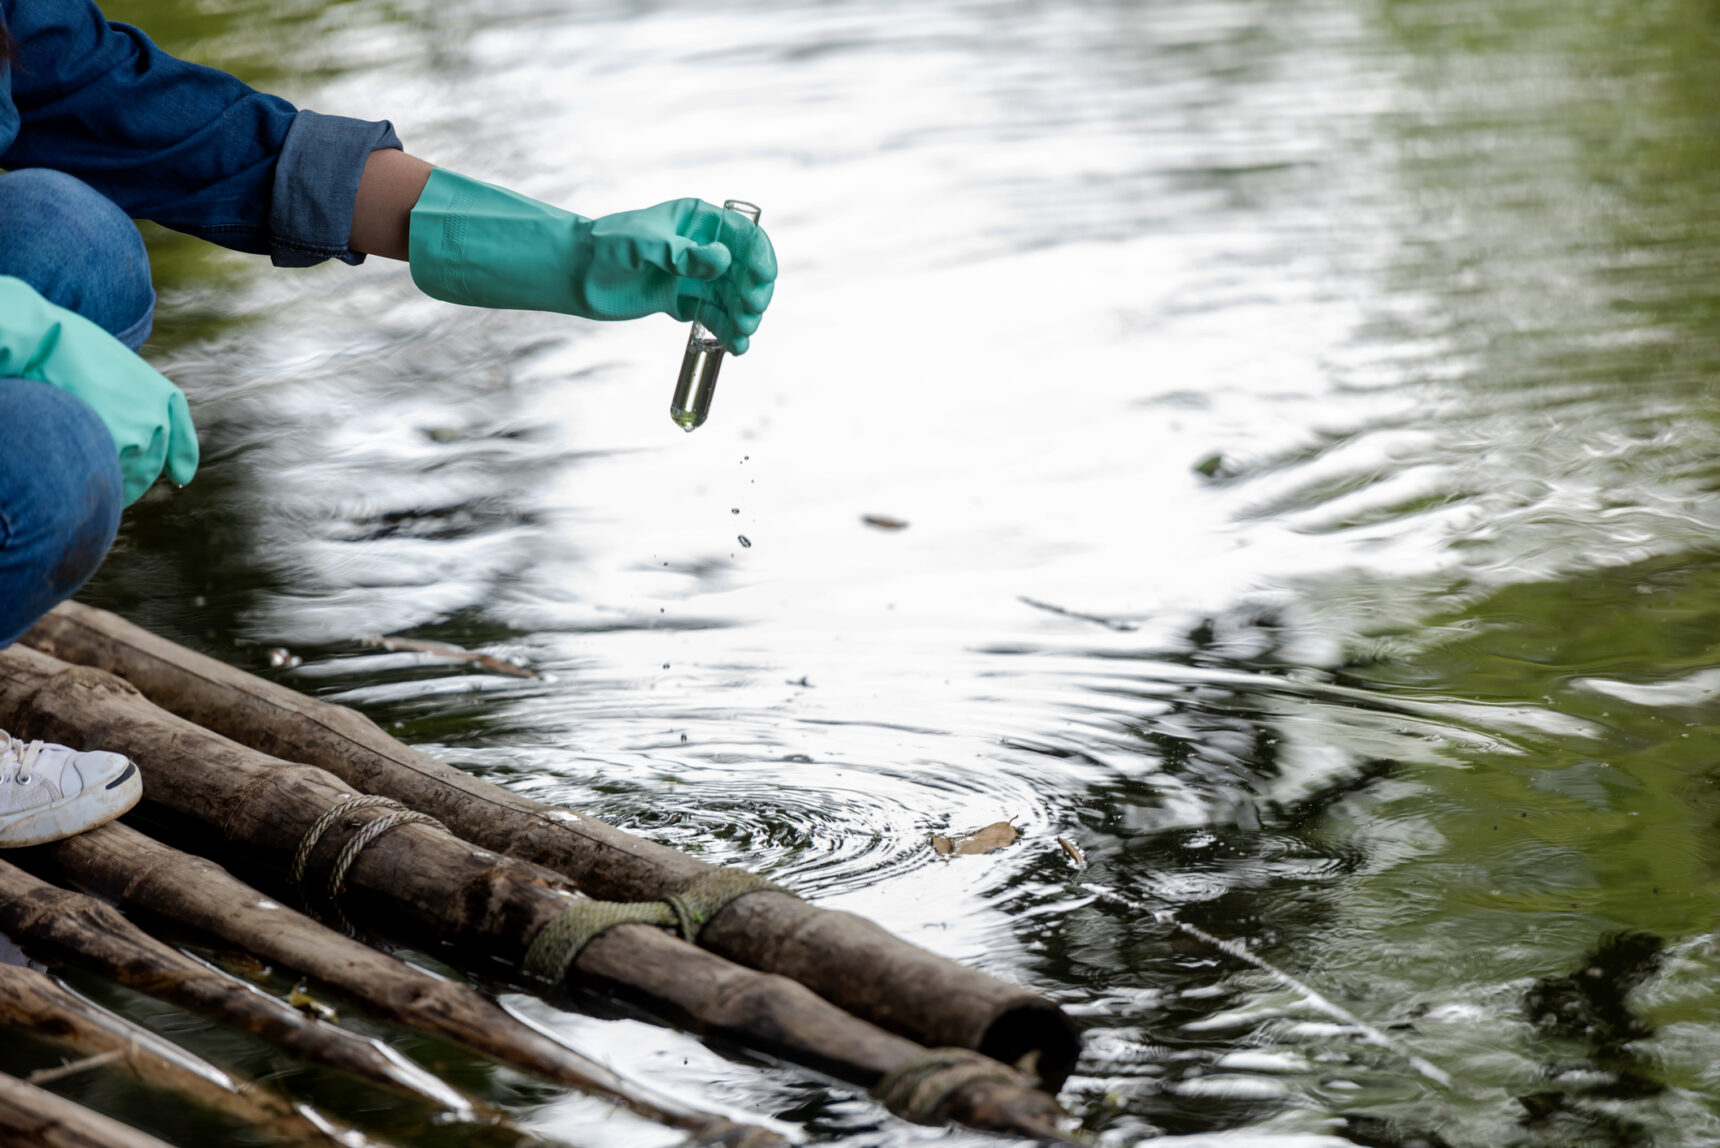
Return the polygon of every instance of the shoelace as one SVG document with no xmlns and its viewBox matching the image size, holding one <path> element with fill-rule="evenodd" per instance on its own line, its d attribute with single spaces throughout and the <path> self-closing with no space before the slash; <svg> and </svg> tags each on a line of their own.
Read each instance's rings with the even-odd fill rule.
<svg viewBox="0 0 1720 1148">
<path fill-rule="evenodd" d="M 45 745 L 41 740 L 34 740 L 24 744 L 22 752 L 18 750 L 19 741 L 8 736 L 4 750 L 0 750 L 0 782 L 9 780 L 21 784 L 29 784 L 33 778 L 32 767 Z"/>
</svg>

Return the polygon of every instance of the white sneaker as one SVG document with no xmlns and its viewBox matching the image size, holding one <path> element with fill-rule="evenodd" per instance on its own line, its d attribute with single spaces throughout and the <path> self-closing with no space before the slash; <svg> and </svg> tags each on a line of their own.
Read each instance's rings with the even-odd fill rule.
<svg viewBox="0 0 1720 1148">
<path fill-rule="evenodd" d="M 102 751 L 78 752 L 65 746 L 37 741 L 21 742 L 0 729 L 0 848 L 34 845 L 65 838 L 113 820 L 133 807 L 141 797 L 142 783 L 136 765 L 122 754 Z"/>
</svg>

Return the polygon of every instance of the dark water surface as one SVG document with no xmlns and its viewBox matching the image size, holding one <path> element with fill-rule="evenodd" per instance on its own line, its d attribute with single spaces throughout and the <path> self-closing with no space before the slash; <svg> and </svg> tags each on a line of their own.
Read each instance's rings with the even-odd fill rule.
<svg viewBox="0 0 1720 1148">
<path fill-rule="evenodd" d="M 286 272 L 152 232 L 164 305 L 150 356 L 191 394 L 209 461 L 193 487 L 140 504 L 87 598 L 198 648 L 356 706 L 467 769 L 708 857 L 748 866 L 1062 1000 L 1086 1028 L 1086 1055 L 1061 1099 L 1104 1144 L 1568 1146 L 1719 1144 L 1720 658 L 1720 18 L 1710 4 L 1359 0 L 900 3 L 124 2 L 109 6 L 175 48 L 326 112 L 392 118 L 415 153 L 594 215 L 688 194 L 759 202 L 782 259 L 780 292 L 752 353 L 729 364 L 709 424 L 685 436 L 666 413 L 683 333 L 666 319 L 607 327 L 553 316 L 459 310 L 419 297 L 399 264 Z M 801 1071 L 728 1059 L 677 1033 L 515 1001 L 583 1049 L 695 1100 L 774 1116 L 841 1146 L 994 1143 L 982 1135 L 911 1128 Z M 464 1081 L 572 1144 L 652 1145 L 672 1137 L 467 1061 Z M 533 666 L 540 683 L 361 644 L 378 633 L 452 641 Z M 928 838 L 1010 818 L 1022 840 L 988 857 L 940 859 Z M 329 1105 L 408 1142 L 439 1142 L 408 1113 Z M 168 1017 L 188 1044 L 221 1051 L 222 1034 Z"/>
</svg>

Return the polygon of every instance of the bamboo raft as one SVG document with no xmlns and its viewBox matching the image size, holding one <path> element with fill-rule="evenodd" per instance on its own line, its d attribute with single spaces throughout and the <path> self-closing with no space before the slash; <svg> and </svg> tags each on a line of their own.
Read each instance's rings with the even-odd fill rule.
<svg viewBox="0 0 1720 1148">
<path fill-rule="evenodd" d="M 0 656 L 0 726 L 18 736 L 125 753 L 138 763 L 145 782 L 142 804 L 124 820 L 58 843 L 0 854 L 0 932 L 49 968 L 79 968 L 248 1033 L 307 1063 L 393 1094 L 468 1129 L 467 1144 L 545 1144 L 506 1116 L 373 1039 L 302 1009 L 147 932 L 147 923 L 219 942 L 339 992 L 376 1018 L 448 1041 L 558 1087 L 580 1091 L 687 1134 L 688 1144 L 786 1144 L 781 1132 L 684 1104 L 605 1068 L 515 1017 L 475 986 L 432 975 L 329 925 L 364 920 L 367 935 L 420 946 L 485 985 L 565 1003 L 597 997 L 715 1042 L 778 1058 L 870 1093 L 893 1115 L 922 1124 L 957 1123 L 1046 1143 L 1069 1143 L 1055 1098 L 1080 1049 L 1074 1023 L 1048 998 L 929 953 L 852 914 L 823 909 L 747 872 L 708 864 L 571 811 L 543 805 L 467 775 L 393 739 L 366 718 L 175 645 L 105 612 L 67 602 Z M 19 1029 L 80 1058 L 65 1069 L 119 1073 L 279 1143 L 346 1145 L 379 1142 L 280 1090 L 199 1060 L 37 972 L 0 963 L 0 1029 Z M 23 1081 L 0 1074 L 0 1141 L 21 1146 L 160 1143 Z"/>
</svg>

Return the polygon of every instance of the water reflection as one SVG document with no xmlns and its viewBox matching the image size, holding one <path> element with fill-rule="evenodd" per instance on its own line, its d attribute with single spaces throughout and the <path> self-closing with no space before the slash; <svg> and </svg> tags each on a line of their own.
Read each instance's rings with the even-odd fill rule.
<svg viewBox="0 0 1720 1148">
<path fill-rule="evenodd" d="M 164 304 L 155 356 L 193 395 L 209 463 L 191 489 L 140 503 L 89 597 L 182 641 L 352 703 L 466 768 L 715 859 L 751 865 L 944 952 L 1042 987 L 1083 1017 L 1088 1052 L 1063 1099 L 1105 1143 L 1234 1132 L 1226 1145 L 1692 1143 L 1714 1129 L 1714 568 L 1715 160 L 1711 15 L 1683 0 L 1612 10 L 1460 0 L 1047 4 L 581 5 L 157 4 L 110 6 L 175 48 L 330 112 L 392 117 L 416 152 L 594 214 L 690 193 L 764 204 L 784 265 L 782 289 L 752 354 L 729 364 L 713 421 L 685 437 L 664 412 L 682 335 L 668 323 L 602 327 L 542 315 L 466 313 L 418 298 L 396 265 L 285 274 L 152 233 Z M 857 1146 L 984 1138 L 900 1127 L 863 1100 L 786 1070 L 725 1062 L 683 1038 L 551 1011 L 543 1020 L 694 1093 L 804 1123 L 815 1139 Z M 459 664 L 379 663 L 363 637 L 405 631 L 524 661 L 544 677 L 522 682 Z M 931 834 L 1013 819 L 1021 842 L 986 858 L 937 858 Z M 577 1143 L 604 1143 L 577 1104 L 543 1109 L 544 1126 Z"/>
</svg>

